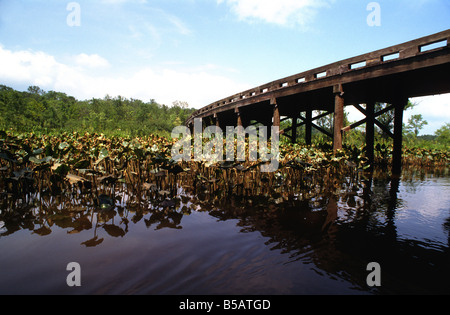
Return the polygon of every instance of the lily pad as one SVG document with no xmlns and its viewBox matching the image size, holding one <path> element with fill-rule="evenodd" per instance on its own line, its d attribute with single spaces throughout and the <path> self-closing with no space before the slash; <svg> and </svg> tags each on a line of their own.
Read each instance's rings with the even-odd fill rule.
<svg viewBox="0 0 450 315">
<path fill-rule="evenodd" d="M 104 240 L 103 238 L 99 239 L 98 240 L 98 236 L 95 236 L 95 237 L 80 244 L 87 246 L 85 247 L 94 247 L 102 243 Z"/>
<path fill-rule="evenodd" d="M 62 151 L 68 148 L 69 147 L 71 146 L 66 142 L 63 142 L 59 144 L 58 148 L 61 152 Z"/>
<path fill-rule="evenodd" d="M 105 148 L 103 148 L 100 150 L 99 157 L 97 158 L 102 159 L 103 159 L 109 156 L 109 153 L 107 149 Z"/>
<path fill-rule="evenodd" d="M 41 226 L 43 227 L 37 229 L 32 232 L 35 234 L 37 234 L 41 236 L 45 236 L 50 234 L 51 233 L 51 229 L 45 226 Z"/>
<path fill-rule="evenodd" d="M 29 161 L 37 165 L 38 165 L 51 162 L 54 159 L 50 156 L 48 156 L 41 159 L 39 159 L 33 156 L 32 155 L 29 159 Z"/>
<path fill-rule="evenodd" d="M 104 224 L 102 227 L 110 236 L 115 237 L 124 237 L 126 233 L 125 232 L 123 229 L 115 225 L 111 224 Z"/>
</svg>

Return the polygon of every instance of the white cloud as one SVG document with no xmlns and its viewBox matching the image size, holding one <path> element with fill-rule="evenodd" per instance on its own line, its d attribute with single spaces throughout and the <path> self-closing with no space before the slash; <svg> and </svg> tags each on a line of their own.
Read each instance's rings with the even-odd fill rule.
<svg viewBox="0 0 450 315">
<path fill-rule="evenodd" d="M 88 55 L 84 53 L 81 54 L 77 55 L 74 58 L 74 59 L 77 65 L 84 67 L 93 68 L 105 68 L 110 66 L 109 62 L 104 58 L 96 54 Z"/>
<path fill-rule="evenodd" d="M 118 74 L 113 73 L 113 67 L 104 67 L 110 64 L 101 56 L 81 54 L 73 57 L 78 62 L 74 65 L 63 64 L 50 55 L 43 52 L 25 51 L 13 51 L 3 48 L 0 44 L 0 72 L 1 84 L 25 86 L 36 85 L 45 90 L 53 90 L 63 92 L 81 100 L 93 98 L 102 98 L 107 94 L 114 97 L 120 95 L 124 97 L 145 100 L 155 99 L 159 103 L 168 105 L 177 100 L 186 101 L 192 106 L 198 108 L 208 105 L 217 100 L 250 87 L 235 82 L 229 78 L 209 72 L 207 67 L 200 67 L 196 70 L 187 70 L 183 71 L 167 69 L 156 70 L 149 67 L 145 67 L 130 75 Z"/>
<path fill-rule="evenodd" d="M 233 12 L 237 15 L 240 20 L 249 21 L 263 21 L 268 23 L 286 26 L 293 26 L 297 25 L 304 26 L 311 22 L 314 18 L 317 12 L 318 8 L 326 6 L 333 0 L 258 0 L 217 0 L 217 4 L 225 3 L 230 6 Z"/>
<path fill-rule="evenodd" d="M 450 104 L 450 94 L 441 94 L 441 95 L 413 98 L 412 97 L 411 102 L 415 103 L 416 105 L 411 111 L 415 113 L 421 113 L 424 115 L 435 118 L 442 118 L 446 119 L 450 122 L 450 110 L 449 112 Z"/>
<path fill-rule="evenodd" d="M 36 84 L 48 85 L 53 83 L 55 66 L 60 68 L 58 69 L 59 73 L 64 71 L 63 67 L 59 67 L 58 64 L 53 57 L 42 52 L 21 51 L 15 52 L 3 49 L 0 45 L 0 78 L 12 81 L 28 81 L 31 83 Z"/>
<path fill-rule="evenodd" d="M 428 134 L 432 134 L 446 123 L 450 123 L 450 94 L 443 94 L 439 95 L 431 96 L 424 97 L 414 98 L 410 100 L 417 105 L 414 108 L 405 112 L 405 123 L 407 123 L 407 119 L 414 115 L 421 114 L 428 123 L 420 133 L 421 135 Z"/>
</svg>

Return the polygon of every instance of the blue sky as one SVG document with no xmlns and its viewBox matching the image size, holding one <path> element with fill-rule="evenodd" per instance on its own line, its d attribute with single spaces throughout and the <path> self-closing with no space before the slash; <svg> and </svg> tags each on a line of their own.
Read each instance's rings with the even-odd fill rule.
<svg viewBox="0 0 450 315">
<path fill-rule="evenodd" d="M 372 27 L 367 24 L 369 0 L 262 0 L 81 0 L 77 1 L 55 0 L 0 0 L 0 83 L 23 91 L 30 85 L 39 85 L 42 89 L 61 91 L 81 99 L 110 95 L 147 100 L 152 99 L 168 105 L 177 100 L 186 101 L 193 107 L 199 108 L 231 94 L 287 76 L 330 63 L 442 31 L 450 28 L 450 0 L 391 0 L 377 1 L 381 9 L 381 25 Z M 420 105 L 405 115 L 405 121 L 413 113 L 422 113 L 429 124 L 422 133 L 432 133 L 446 122 L 450 122 L 450 95 L 416 100 Z M 79 17 L 80 25 L 71 26 L 75 20 Z"/>
</svg>

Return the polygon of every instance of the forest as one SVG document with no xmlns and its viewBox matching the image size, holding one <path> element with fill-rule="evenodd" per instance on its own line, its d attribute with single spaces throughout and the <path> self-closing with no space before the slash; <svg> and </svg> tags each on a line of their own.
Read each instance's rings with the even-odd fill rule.
<svg viewBox="0 0 450 315">
<path fill-rule="evenodd" d="M 186 102 L 176 101 L 170 106 L 158 104 L 154 99 L 147 102 L 135 99 L 127 99 L 120 96 L 112 97 L 108 95 L 101 99 L 79 100 L 62 92 L 44 91 L 36 86 L 30 86 L 27 91 L 21 92 L 0 84 L 0 130 L 13 130 L 17 132 L 33 132 L 41 134 L 57 134 L 63 132 L 78 132 L 103 133 L 108 135 L 129 136 L 133 137 L 154 134 L 168 136 L 174 127 L 181 125 L 196 109 L 189 109 Z"/>
</svg>

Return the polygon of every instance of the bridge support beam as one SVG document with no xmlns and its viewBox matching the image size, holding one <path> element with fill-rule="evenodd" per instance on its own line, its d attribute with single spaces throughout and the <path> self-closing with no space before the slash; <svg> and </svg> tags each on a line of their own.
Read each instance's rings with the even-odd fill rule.
<svg viewBox="0 0 450 315">
<path fill-rule="evenodd" d="M 280 116 L 279 109 L 276 98 L 272 98 L 271 101 L 271 106 L 273 106 L 273 126 L 280 127 Z"/>
<path fill-rule="evenodd" d="M 374 159 L 374 152 L 375 118 L 375 102 L 371 100 L 366 105 L 366 154 L 370 164 L 370 171 L 374 170 L 373 169 Z"/>
<path fill-rule="evenodd" d="M 306 111 L 305 130 L 305 139 L 306 145 L 311 145 L 312 143 L 312 110 L 308 110 Z"/>
<path fill-rule="evenodd" d="M 402 139 L 403 123 L 403 112 L 408 102 L 408 98 L 404 97 L 398 99 L 394 101 L 394 143 L 393 154 L 392 169 L 392 173 L 394 176 L 398 176 L 401 174 L 402 164 L 402 147 L 403 143 Z"/>
<path fill-rule="evenodd" d="M 236 107 L 235 112 L 237 116 L 237 126 L 243 126 L 242 121 L 241 113 L 239 109 L 237 108 Z"/>
<path fill-rule="evenodd" d="M 280 127 L 280 117 L 279 106 L 278 106 L 276 98 L 271 98 L 271 99 L 270 103 L 272 107 L 273 105 L 273 119 L 272 126 L 275 127 Z M 273 136 L 272 134 L 271 136 Z"/>
<path fill-rule="evenodd" d="M 297 136 L 298 132 L 297 133 L 298 125 L 298 114 L 295 114 L 292 118 L 292 143 L 295 144 L 297 140 Z"/>
<path fill-rule="evenodd" d="M 215 123 L 216 127 L 219 127 L 220 129 L 220 121 L 218 115 L 216 114 L 218 113 L 214 114 Z"/>
<path fill-rule="evenodd" d="M 335 99 L 334 122 L 334 128 L 333 147 L 334 153 L 338 150 L 342 149 L 342 132 L 344 121 L 344 93 L 343 89 L 342 84 L 337 84 L 339 85 L 335 85 L 333 91 L 335 95 Z"/>
</svg>

